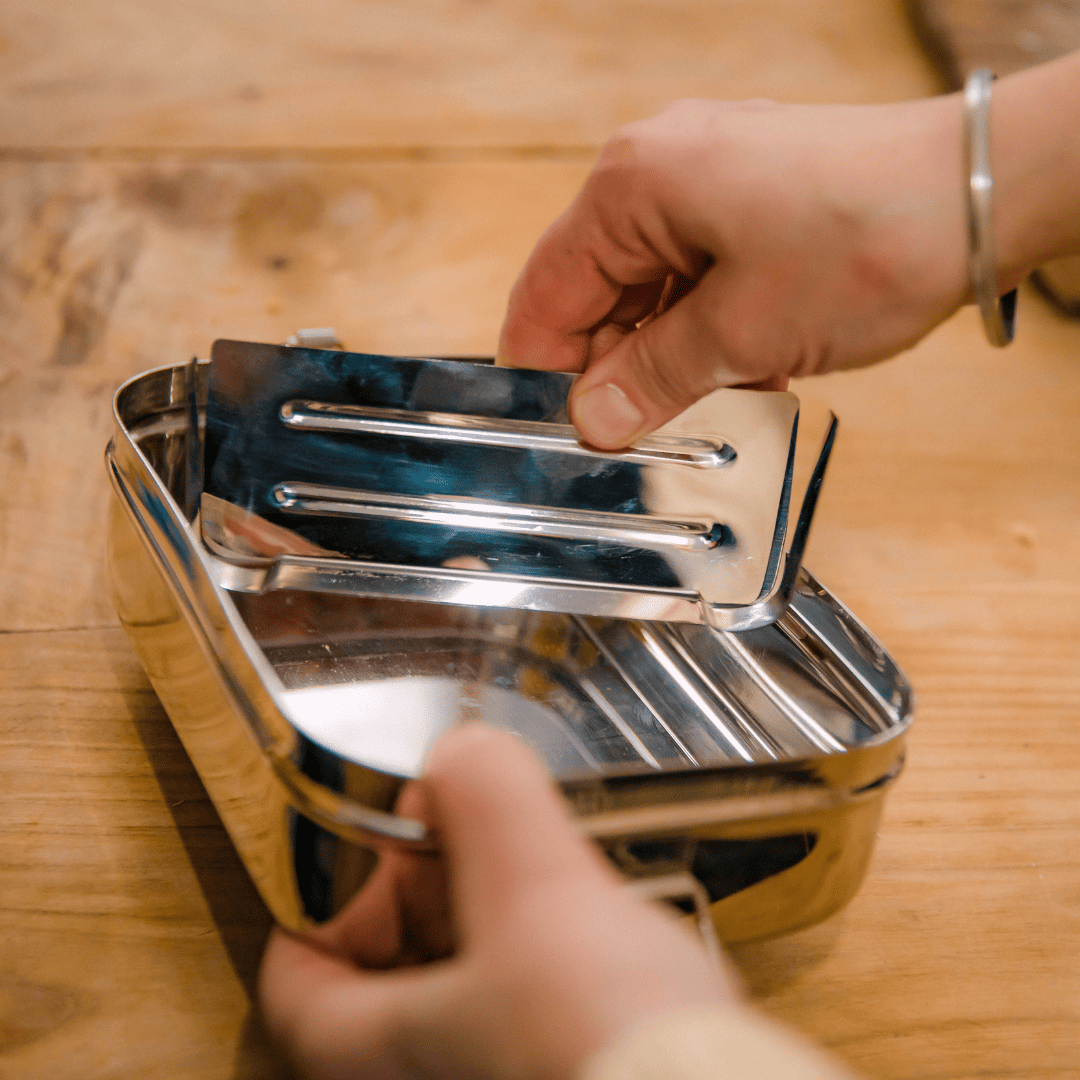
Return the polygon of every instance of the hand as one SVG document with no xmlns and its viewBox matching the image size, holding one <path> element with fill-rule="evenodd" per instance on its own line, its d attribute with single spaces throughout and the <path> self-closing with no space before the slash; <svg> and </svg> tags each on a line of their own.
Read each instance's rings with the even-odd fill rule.
<svg viewBox="0 0 1080 1080">
<path fill-rule="evenodd" d="M 513 288 L 499 346 L 500 364 L 584 372 L 571 393 L 571 416 L 585 440 L 601 448 L 616 449 L 653 430 L 714 389 L 734 384 L 783 389 L 787 379 L 873 363 L 911 345 L 965 302 L 968 292 L 961 101 L 958 95 L 882 106 L 784 106 L 757 101 L 734 104 L 702 100 L 679 101 L 648 121 L 628 125 L 608 144 L 573 204 L 544 234 Z"/>
<path fill-rule="evenodd" d="M 622 1033 L 659 1014 L 687 1006 L 737 1003 L 736 980 L 711 963 L 691 932 L 666 914 L 635 899 L 597 851 L 576 833 L 565 806 L 533 755 L 512 736 L 469 724 L 450 732 L 434 747 L 424 779 L 406 790 L 399 811 L 431 820 L 440 836 L 446 859 L 387 851 L 367 884 L 342 914 L 315 933 L 316 946 L 277 931 L 268 946 L 259 983 L 269 1031 L 282 1043 L 303 1077 L 455 1080 L 508 1077 L 568 1080 L 591 1055 Z"/>
</svg>

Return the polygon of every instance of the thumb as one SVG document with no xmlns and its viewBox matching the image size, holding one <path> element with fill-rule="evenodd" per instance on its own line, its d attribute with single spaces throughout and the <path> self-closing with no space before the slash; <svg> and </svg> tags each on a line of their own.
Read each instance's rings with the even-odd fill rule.
<svg viewBox="0 0 1080 1080">
<path fill-rule="evenodd" d="M 719 276 L 714 266 L 686 295 L 665 312 L 625 336 L 615 347 L 591 364 L 572 389 L 569 405 L 571 418 L 585 441 L 602 449 L 621 449 L 667 422 L 717 388 L 759 382 L 763 373 L 740 370 L 724 350 L 718 320 L 722 307 Z"/>
<path fill-rule="evenodd" d="M 424 777 L 427 796 L 435 813 L 441 843 L 446 851 L 459 926 L 466 943 L 501 923 L 519 903 L 531 900 L 537 892 L 573 882 L 574 887 L 617 888 L 617 878 L 593 847 L 576 832 L 567 807 L 534 755 L 517 737 L 477 724 L 466 724 L 445 734 L 433 748 Z"/>
</svg>

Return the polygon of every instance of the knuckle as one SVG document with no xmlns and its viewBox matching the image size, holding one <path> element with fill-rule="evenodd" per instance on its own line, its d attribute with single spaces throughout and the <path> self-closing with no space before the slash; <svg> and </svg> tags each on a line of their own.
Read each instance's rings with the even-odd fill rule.
<svg viewBox="0 0 1080 1080">
<path fill-rule="evenodd" d="M 640 171 L 640 166 L 636 152 L 620 140 L 612 140 L 605 149 L 589 177 L 588 188 L 596 201 L 602 205 L 625 198 L 633 189 Z"/>
<path fill-rule="evenodd" d="M 631 122 L 620 127 L 603 147 L 597 161 L 596 171 L 619 169 L 643 170 L 651 168 L 668 139 L 670 123 L 665 112 L 650 118 Z M 667 109 L 684 104 L 677 102 Z"/>
<path fill-rule="evenodd" d="M 634 164 L 638 159 L 643 137 L 640 123 L 627 125 L 617 130 L 601 150 L 596 167 L 597 172 Z"/>
</svg>

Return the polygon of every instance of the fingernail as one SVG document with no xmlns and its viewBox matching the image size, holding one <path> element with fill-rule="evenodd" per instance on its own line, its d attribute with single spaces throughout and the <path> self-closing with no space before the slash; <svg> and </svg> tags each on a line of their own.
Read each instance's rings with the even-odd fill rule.
<svg viewBox="0 0 1080 1080">
<path fill-rule="evenodd" d="M 614 384 L 603 384 L 587 390 L 573 402 L 572 419 L 585 440 L 599 447 L 613 449 L 626 446 L 643 426 L 645 422 L 644 414 L 633 404 L 623 390 Z"/>
</svg>

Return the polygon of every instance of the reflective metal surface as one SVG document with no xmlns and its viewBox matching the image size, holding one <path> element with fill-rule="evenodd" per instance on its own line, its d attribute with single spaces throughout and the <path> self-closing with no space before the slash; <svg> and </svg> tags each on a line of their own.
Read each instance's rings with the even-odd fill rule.
<svg viewBox="0 0 1080 1080">
<path fill-rule="evenodd" d="M 280 921 L 297 929 L 330 916 L 355 894 L 384 844 L 432 845 L 423 825 L 393 813 L 402 784 L 419 772 L 426 747 L 448 725 L 476 719 L 516 731 L 544 757 L 583 828 L 633 878 L 700 881 L 720 935 L 730 941 L 781 933 L 824 917 L 848 900 L 862 879 L 884 793 L 900 769 L 913 700 L 905 677 L 859 623 L 804 571 L 794 584 L 791 604 L 774 624 L 739 634 L 683 625 L 416 602 L 282 587 L 259 590 L 248 570 L 207 551 L 181 507 L 190 503 L 190 398 L 205 395 L 209 364 L 152 371 L 129 382 L 115 397 L 116 431 L 106 459 L 117 496 L 110 521 L 110 568 L 117 610 L 163 703 L 263 896 Z"/>
<path fill-rule="evenodd" d="M 282 587 L 549 611 L 709 623 L 727 629 L 757 626 L 775 617 L 787 599 L 779 594 L 790 562 L 784 553 L 798 406 L 793 394 L 722 390 L 710 399 L 709 430 L 684 433 L 667 429 L 618 454 L 584 446 L 565 418 L 570 375 L 443 360 L 389 357 L 222 341 L 215 344 L 207 410 L 206 491 L 202 503 L 203 538 L 219 556 L 246 565 L 272 562 L 257 588 Z"/>
</svg>

